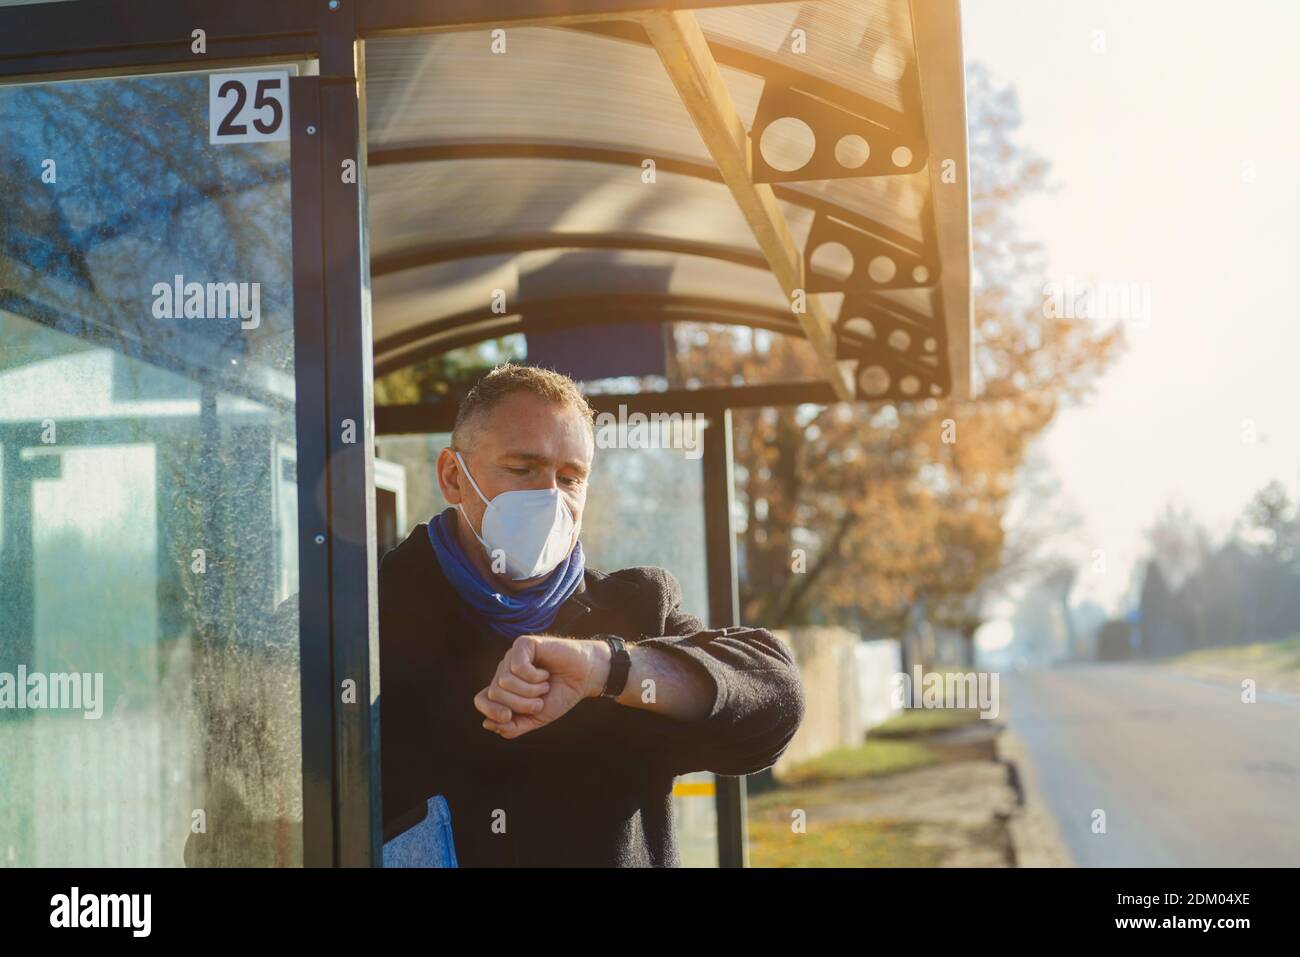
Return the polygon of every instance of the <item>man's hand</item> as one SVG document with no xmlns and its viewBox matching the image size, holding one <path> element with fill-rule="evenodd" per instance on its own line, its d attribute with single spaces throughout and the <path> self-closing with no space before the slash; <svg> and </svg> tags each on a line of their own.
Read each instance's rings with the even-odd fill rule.
<svg viewBox="0 0 1300 957">
<path fill-rule="evenodd" d="M 517 638 L 498 666 L 493 681 L 476 695 L 474 705 L 486 718 L 482 727 L 510 739 L 537 729 L 563 716 L 584 698 L 597 696 L 603 691 L 609 672 L 611 654 L 605 641 L 578 640 L 540 635 L 524 635 Z"/>
</svg>

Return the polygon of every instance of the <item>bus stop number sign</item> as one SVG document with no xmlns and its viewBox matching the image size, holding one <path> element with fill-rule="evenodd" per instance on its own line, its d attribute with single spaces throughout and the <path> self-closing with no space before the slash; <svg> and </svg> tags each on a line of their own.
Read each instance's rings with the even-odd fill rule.
<svg viewBox="0 0 1300 957">
<path fill-rule="evenodd" d="M 284 141 L 289 138 L 289 85 L 287 72 L 265 72 L 261 73 L 220 73 L 209 76 L 209 143 L 215 145 L 242 143 Z"/>
</svg>

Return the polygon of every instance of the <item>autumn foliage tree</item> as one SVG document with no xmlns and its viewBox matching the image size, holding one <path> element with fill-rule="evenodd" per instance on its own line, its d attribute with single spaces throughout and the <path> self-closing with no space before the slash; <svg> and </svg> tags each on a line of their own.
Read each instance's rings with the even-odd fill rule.
<svg viewBox="0 0 1300 957">
<path fill-rule="evenodd" d="M 1000 568 L 1005 544 L 1003 522 L 1014 480 L 1030 445 L 1063 405 L 1083 397 L 1120 347 L 1120 331 L 1096 329 L 1087 318 L 1046 318 L 1043 307 L 1041 249 L 1018 236 L 1013 213 L 1017 202 L 1044 186 L 1047 166 L 1012 140 L 1020 119 L 1015 91 L 997 84 L 977 65 L 968 74 L 974 263 L 974 401 L 927 400 L 911 403 L 763 409 L 736 414 L 737 491 L 746 511 L 741 543 L 743 619 L 775 627 L 801 623 L 840 623 L 866 633 L 899 635 L 918 606 L 930 620 L 972 635 L 980 620 L 981 585 Z"/>
</svg>

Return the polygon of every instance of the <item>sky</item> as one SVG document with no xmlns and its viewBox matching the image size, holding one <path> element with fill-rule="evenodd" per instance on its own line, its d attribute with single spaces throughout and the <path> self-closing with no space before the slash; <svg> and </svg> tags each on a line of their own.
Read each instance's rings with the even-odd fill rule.
<svg viewBox="0 0 1300 957">
<path fill-rule="evenodd" d="M 1025 201 L 1018 218 L 1025 238 L 1043 241 L 1049 264 L 1045 282 L 1085 284 L 1149 295 L 1149 318 L 1142 318 L 1139 298 L 1126 319 L 1129 347 L 1097 383 L 1096 393 L 1085 405 L 1062 412 L 1041 443 L 1066 504 L 1082 519 L 1066 548 L 1083 563 L 1074 601 L 1090 598 L 1115 611 L 1129 588 L 1133 564 L 1145 554 L 1142 534 L 1168 503 L 1189 508 L 1219 543 L 1258 487 L 1279 479 L 1295 494 L 1300 473 L 1300 430 L 1294 427 L 1300 345 L 1300 230 L 1300 54 L 1300 4 L 1292 0 L 1243 0 L 1237 3 L 1154 0 L 962 0 L 966 55 L 1017 89 L 1023 120 L 1017 140 L 1051 162 L 1050 190 Z M 1104 571 L 1093 567 L 1097 549 L 1104 551 Z"/>
</svg>

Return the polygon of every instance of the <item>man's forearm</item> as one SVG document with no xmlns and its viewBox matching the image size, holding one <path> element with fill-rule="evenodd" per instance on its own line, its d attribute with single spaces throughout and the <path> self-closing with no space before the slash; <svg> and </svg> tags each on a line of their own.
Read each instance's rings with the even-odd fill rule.
<svg viewBox="0 0 1300 957">
<path fill-rule="evenodd" d="M 701 720 L 713 711 L 717 693 L 713 680 L 700 669 L 659 648 L 644 648 L 628 643 L 627 648 L 631 661 L 629 673 L 624 689 L 615 701 L 621 705 L 652 711 L 680 720 Z M 606 641 L 593 642 L 594 655 L 590 696 L 598 696 L 606 685 L 610 669 L 611 651 Z"/>
</svg>

